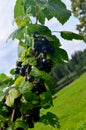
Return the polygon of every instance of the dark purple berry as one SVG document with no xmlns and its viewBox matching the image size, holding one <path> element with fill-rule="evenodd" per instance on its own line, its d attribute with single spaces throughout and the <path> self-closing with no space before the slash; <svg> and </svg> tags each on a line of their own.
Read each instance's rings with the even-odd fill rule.
<svg viewBox="0 0 86 130">
<path fill-rule="evenodd" d="M 41 77 L 38 81 L 38 83 L 44 83 L 44 81 Z"/>
<path fill-rule="evenodd" d="M 21 76 L 25 76 L 26 72 L 26 70 L 24 69 L 20 69 L 20 74 Z"/>
<path fill-rule="evenodd" d="M 54 53 L 55 49 L 52 47 L 48 50 L 50 50 L 50 53 Z"/>
<path fill-rule="evenodd" d="M 42 52 L 45 53 L 47 53 L 47 47 L 45 46 L 42 47 Z"/>
<path fill-rule="evenodd" d="M 26 114 L 25 120 L 28 124 L 29 128 L 34 128 L 34 124 L 32 120 L 32 116 L 28 114 L 27 116 Z"/>
<path fill-rule="evenodd" d="M 33 82 L 34 81 L 34 77 L 35 76 L 31 75 L 27 77 L 27 79 L 29 82 Z"/>
<path fill-rule="evenodd" d="M 17 61 L 16 64 L 17 67 L 21 67 L 22 66 L 22 62 L 21 61 Z"/>
<path fill-rule="evenodd" d="M 22 69 L 25 70 L 26 70 L 27 66 L 28 65 L 22 65 Z"/>
<path fill-rule="evenodd" d="M 20 68 L 15 68 L 14 70 L 15 74 L 19 74 L 20 72 Z"/>
</svg>

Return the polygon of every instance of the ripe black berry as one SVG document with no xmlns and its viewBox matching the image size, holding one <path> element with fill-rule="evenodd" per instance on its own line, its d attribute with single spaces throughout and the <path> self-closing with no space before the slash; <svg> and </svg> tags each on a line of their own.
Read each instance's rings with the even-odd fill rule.
<svg viewBox="0 0 86 130">
<path fill-rule="evenodd" d="M 49 50 L 51 54 L 54 53 L 55 50 L 52 46 Z"/>
<path fill-rule="evenodd" d="M 47 53 L 47 47 L 45 46 L 42 47 L 42 52 L 45 53 Z"/>
<path fill-rule="evenodd" d="M 33 82 L 34 81 L 34 77 L 35 76 L 31 75 L 27 77 L 27 79 L 29 82 Z"/>
<path fill-rule="evenodd" d="M 27 116 L 26 114 L 25 120 L 28 124 L 29 128 L 34 128 L 34 124 L 32 120 L 32 116 L 28 114 Z"/>
<path fill-rule="evenodd" d="M 39 107 L 38 108 L 34 108 L 34 109 L 30 111 L 30 115 L 32 116 L 32 120 L 36 122 L 39 121 L 40 117 L 39 116 L 40 112 Z"/>
<path fill-rule="evenodd" d="M 14 70 L 15 74 L 19 74 L 20 72 L 20 68 L 15 68 Z"/>
<path fill-rule="evenodd" d="M 25 70 L 26 70 L 27 66 L 28 65 L 22 65 L 22 69 Z"/>
<path fill-rule="evenodd" d="M 41 77 L 38 81 L 38 83 L 44 83 L 44 81 Z"/>
<path fill-rule="evenodd" d="M 22 62 L 21 61 L 17 61 L 16 64 L 17 67 L 21 67 L 22 66 Z"/>
<path fill-rule="evenodd" d="M 20 75 L 25 76 L 26 72 L 26 70 L 22 68 L 21 70 L 20 68 Z"/>
</svg>

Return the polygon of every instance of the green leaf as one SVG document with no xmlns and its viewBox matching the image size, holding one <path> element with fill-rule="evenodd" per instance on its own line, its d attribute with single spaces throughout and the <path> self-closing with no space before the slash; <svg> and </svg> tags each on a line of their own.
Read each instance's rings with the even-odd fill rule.
<svg viewBox="0 0 86 130">
<path fill-rule="evenodd" d="M 61 31 L 61 37 L 67 40 L 74 40 L 72 39 L 80 40 L 84 40 L 83 36 L 80 35 L 72 32 L 66 31 Z"/>
<path fill-rule="evenodd" d="M 24 10 L 24 6 L 23 5 L 25 0 L 17 0 L 14 8 L 14 18 L 16 18 L 20 16 L 24 16 L 25 15 Z"/>
<path fill-rule="evenodd" d="M 49 125 L 53 127 L 55 129 L 59 129 L 60 127 L 59 120 L 58 122 L 58 117 L 54 114 L 50 112 L 45 113 L 47 114 L 41 116 L 40 122 L 44 123 L 45 125 Z"/>
<path fill-rule="evenodd" d="M 33 84 L 27 81 L 26 83 L 26 81 L 22 81 L 20 85 L 18 87 L 22 94 L 26 91 L 30 92 L 33 86 Z"/>
<path fill-rule="evenodd" d="M 26 101 L 27 100 L 28 101 L 37 100 L 38 98 L 36 94 L 32 93 L 31 89 L 33 88 L 33 84 L 27 81 L 26 83 L 25 81 L 21 83 L 19 87 L 21 92 L 23 95 Z"/>
<path fill-rule="evenodd" d="M 30 90 L 29 92 L 27 88 L 23 93 L 23 95 L 25 99 L 26 100 L 30 102 L 31 101 L 32 102 L 33 101 L 37 101 L 35 102 L 37 105 L 38 100 L 37 102 L 38 98 L 38 97 L 34 92 L 33 94 Z"/>
<path fill-rule="evenodd" d="M 30 20 L 30 18 L 29 17 L 25 15 L 26 16 L 21 16 L 16 18 L 15 20 L 17 24 L 18 27 L 21 27 L 27 24 L 29 24 Z"/>
<path fill-rule="evenodd" d="M 14 128 L 16 129 L 20 127 L 24 129 L 26 128 L 27 129 L 28 128 L 28 124 L 24 121 L 20 120 L 22 119 L 17 119 L 14 124 Z"/>
<path fill-rule="evenodd" d="M 65 5 L 62 1 L 61 3 L 61 0 L 49 0 L 48 4 L 47 4 L 46 8 L 48 8 L 49 14 L 52 14 L 54 18 L 55 16 L 61 24 L 64 24 L 69 18 L 71 14 L 72 13 L 68 10 L 67 10 Z"/>
<path fill-rule="evenodd" d="M 23 114 L 27 114 L 26 113 L 30 108 L 32 108 L 32 104 L 31 104 L 27 101 L 25 100 L 23 96 L 22 95 L 21 104 L 21 108 L 20 109 Z"/>
<path fill-rule="evenodd" d="M 15 38 L 19 40 L 20 40 L 24 39 L 25 27 L 22 27 L 17 29 L 12 33 L 10 33 L 12 34 L 8 37 L 7 42 L 11 37 L 13 41 Z"/>
<path fill-rule="evenodd" d="M 9 89 L 8 95 L 6 99 L 6 105 L 10 107 L 13 107 L 15 99 L 19 97 L 20 95 L 20 91 L 18 89 L 14 88 L 10 90 Z"/>
<path fill-rule="evenodd" d="M 33 37 L 31 37 L 27 34 L 25 34 L 25 41 L 27 46 L 32 47 L 34 46 L 34 41 Z"/>
<path fill-rule="evenodd" d="M 45 23 L 45 17 L 44 13 L 41 9 L 40 7 L 39 10 L 40 10 L 38 14 L 38 18 L 40 23 L 43 24 Z"/>
<path fill-rule="evenodd" d="M 51 42 L 51 43 L 55 49 L 55 53 L 54 51 L 53 55 L 48 54 L 50 55 L 49 56 L 52 60 L 54 64 L 54 66 L 57 66 L 58 63 L 65 63 L 63 62 L 68 61 L 68 55 L 66 51 L 64 49 L 60 48 L 60 43 L 58 39 L 57 42 L 53 41 L 55 42 Z"/>
<path fill-rule="evenodd" d="M 14 68 L 10 70 L 10 74 L 12 75 L 15 75 Z"/>
<path fill-rule="evenodd" d="M 29 24 L 27 27 L 28 34 L 32 34 L 31 35 L 35 33 L 37 33 L 40 37 L 40 35 L 44 36 L 42 35 L 51 35 L 51 32 L 47 26 L 45 26 L 38 24 Z"/>
<path fill-rule="evenodd" d="M 18 48 L 18 53 L 17 51 L 18 55 L 18 58 L 21 58 L 22 54 L 24 51 L 25 50 L 23 46 L 20 45 L 23 43 L 19 43 Z"/>
<path fill-rule="evenodd" d="M 6 74 L 2 73 L 0 75 L 0 80 L 2 80 L 2 81 L 6 78 L 7 78 Z"/>
<path fill-rule="evenodd" d="M 51 91 L 47 91 L 47 92 L 41 94 L 40 96 L 41 102 L 41 106 L 46 109 L 50 107 L 51 107 L 52 103 L 52 96 L 50 92 Z"/>
<path fill-rule="evenodd" d="M 54 17 L 56 17 L 58 21 L 62 24 L 64 24 L 69 18 L 71 14 L 69 10 L 67 10 L 65 4 L 60 0 L 56 1 L 58 0 L 51 0 L 45 1 L 47 0 L 42 1 L 42 0 L 41 1 L 39 0 L 33 1 L 35 0 L 26 0 L 24 5 L 25 7 L 25 13 L 31 14 L 32 16 L 36 17 L 37 13 L 38 15 L 38 19 L 41 24 L 44 24 L 46 18 L 49 20 Z"/>
<path fill-rule="evenodd" d="M 6 75 L 7 74 L 1 73 L 0 76 L 0 84 L 4 84 L 3 85 L 5 84 L 9 86 L 13 84 L 14 82 L 14 80 Z"/>
<path fill-rule="evenodd" d="M 36 62 L 36 58 L 34 57 L 30 57 L 24 61 L 23 64 L 24 65 L 29 64 L 33 66 L 35 66 L 37 61 Z"/>
<path fill-rule="evenodd" d="M 51 32 L 47 26 L 40 25 L 34 24 L 28 24 L 27 27 L 27 33 L 26 30 L 26 26 L 23 26 L 15 30 L 8 38 L 8 39 L 12 38 L 13 41 L 15 38 L 21 41 L 25 40 L 25 32 L 28 36 L 32 36 L 32 34 L 37 33 L 39 37 L 40 36 L 41 36 L 45 35 L 47 36 L 51 35 Z M 31 38 L 30 41 L 31 46 L 33 46 L 33 38 L 29 37 Z"/>
<path fill-rule="evenodd" d="M 68 55 L 66 51 L 64 49 L 60 48 L 58 50 L 58 54 L 59 54 L 61 59 L 64 61 L 68 61 Z"/>
<path fill-rule="evenodd" d="M 17 0 L 14 8 L 14 16 L 16 23 L 19 27 L 28 21 L 27 18 L 26 16 L 25 18 L 24 5 L 24 1 L 26 0 Z"/>
<path fill-rule="evenodd" d="M 20 76 L 15 80 L 14 84 L 15 86 L 19 86 L 22 82 L 23 80 L 24 82 L 24 77 Z"/>
</svg>

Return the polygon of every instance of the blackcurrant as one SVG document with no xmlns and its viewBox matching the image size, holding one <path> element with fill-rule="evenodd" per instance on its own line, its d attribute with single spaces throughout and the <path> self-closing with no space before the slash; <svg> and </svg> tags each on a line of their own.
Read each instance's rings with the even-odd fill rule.
<svg viewBox="0 0 86 130">
<path fill-rule="evenodd" d="M 16 64 L 17 67 L 21 67 L 22 66 L 22 62 L 21 61 L 17 61 Z"/>
<path fill-rule="evenodd" d="M 43 57 L 42 62 L 45 66 L 47 64 L 47 60 L 48 59 L 44 58 Z"/>
<path fill-rule="evenodd" d="M 49 50 L 51 54 L 54 53 L 55 49 L 52 47 L 51 46 Z"/>
<path fill-rule="evenodd" d="M 26 114 L 25 120 L 28 124 L 29 128 L 34 128 L 34 124 L 32 120 L 32 116 L 28 114 L 27 116 Z"/>
<path fill-rule="evenodd" d="M 46 73 L 49 73 L 51 71 L 51 67 L 47 67 L 45 70 Z"/>
<path fill-rule="evenodd" d="M 28 65 L 22 65 L 22 69 L 25 70 L 26 70 L 27 66 Z"/>
<path fill-rule="evenodd" d="M 45 46 L 42 47 L 42 52 L 45 53 L 47 53 L 47 47 Z"/>
<path fill-rule="evenodd" d="M 26 72 L 26 70 L 22 68 L 21 70 L 20 68 L 20 75 L 25 76 Z"/>
<path fill-rule="evenodd" d="M 33 82 L 34 81 L 34 77 L 35 76 L 31 75 L 27 77 L 27 79 L 29 82 Z"/>
<path fill-rule="evenodd" d="M 34 122 L 38 122 L 40 120 L 39 113 L 40 112 L 35 111 L 34 113 L 33 111 L 32 118 Z"/>
<path fill-rule="evenodd" d="M 15 74 L 19 74 L 20 72 L 20 68 L 15 68 L 14 70 Z"/>
<path fill-rule="evenodd" d="M 44 83 L 44 79 L 40 78 L 38 81 L 38 83 Z"/>
</svg>

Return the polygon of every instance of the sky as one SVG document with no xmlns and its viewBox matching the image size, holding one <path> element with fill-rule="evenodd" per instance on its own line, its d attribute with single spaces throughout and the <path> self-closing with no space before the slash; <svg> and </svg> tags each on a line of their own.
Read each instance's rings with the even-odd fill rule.
<svg viewBox="0 0 86 130">
<path fill-rule="evenodd" d="M 1 4 L 0 11 L 0 73 L 4 73 L 9 74 L 9 71 L 10 69 L 15 67 L 15 65 L 17 58 L 17 53 L 18 43 L 17 45 L 18 41 L 17 40 L 11 41 L 13 40 L 9 40 L 6 44 L 6 41 L 9 35 L 16 29 L 16 25 L 14 23 L 14 25 L 12 24 L 14 19 L 13 16 L 14 15 L 13 12 L 14 7 L 15 3 L 16 0 L 0 0 L 0 6 Z M 48 21 L 46 20 L 45 26 L 46 25 L 53 31 L 64 31 L 64 30 L 68 31 L 72 31 L 78 33 L 76 30 L 76 24 L 80 23 L 79 22 L 78 19 L 77 19 L 72 15 L 68 21 L 64 25 L 63 27 L 54 17 L 52 20 Z M 65 49 L 67 52 L 70 59 L 71 55 L 71 53 L 72 55 L 75 51 L 80 50 L 86 49 L 86 44 L 82 41 L 76 40 L 70 41 L 64 40 L 61 38 L 60 38 L 59 34 L 55 33 L 54 34 L 58 37 L 59 37 L 62 44 L 62 46 L 61 47 Z M 70 0 L 62 0 L 66 5 L 69 10 L 70 8 Z"/>
</svg>

